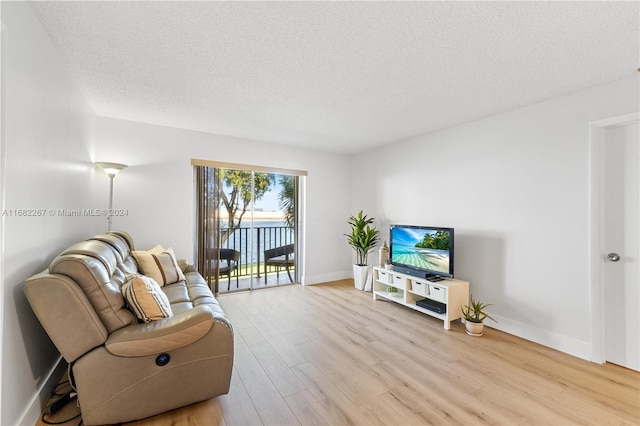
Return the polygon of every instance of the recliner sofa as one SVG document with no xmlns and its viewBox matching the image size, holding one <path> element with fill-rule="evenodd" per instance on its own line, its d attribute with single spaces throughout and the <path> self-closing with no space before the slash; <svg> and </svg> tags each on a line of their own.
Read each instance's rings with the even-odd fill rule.
<svg viewBox="0 0 640 426">
<path fill-rule="evenodd" d="M 130 277 L 141 272 L 133 254 L 134 244 L 130 234 L 123 232 L 109 232 L 72 245 L 54 259 L 47 270 L 28 279 L 25 284 L 26 296 L 42 326 L 69 365 L 69 378 L 77 393 L 83 420 L 86 425 L 119 423 L 140 419 L 227 393 L 229 389 L 233 364 L 233 328 L 202 276 L 184 261 L 177 262 L 185 279 L 160 288 L 171 305 L 172 316 L 149 322 L 140 322 L 129 308 L 122 293 L 122 288 Z"/>
</svg>

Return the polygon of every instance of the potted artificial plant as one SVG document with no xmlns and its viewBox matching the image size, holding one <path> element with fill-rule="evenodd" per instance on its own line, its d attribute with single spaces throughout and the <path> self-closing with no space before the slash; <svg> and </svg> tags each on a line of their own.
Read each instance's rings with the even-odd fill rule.
<svg viewBox="0 0 640 426">
<path fill-rule="evenodd" d="M 368 275 L 371 268 L 367 265 L 368 255 L 378 243 L 378 239 L 379 231 L 373 226 L 374 218 L 369 218 L 360 211 L 357 216 L 351 216 L 348 221 L 351 226 L 351 233 L 346 235 L 349 243 L 356 252 L 356 264 L 353 265 L 354 277 L 354 284 L 357 289 L 364 290 Z"/>
<path fill-rule="evenodd" d="M 471 294 L 469 305 L 466 305 L 461 308 L 463 318 L 465 319 L 465 326 L 467 334 L 478 337 L 483 335 L 484 319 L 488 318 L 494 321 L 496 321 L 483 310 L 487 307 L 492 305 L 488 304 L 485 304 L 479 301 L 474 300 Z"/>
</svg>

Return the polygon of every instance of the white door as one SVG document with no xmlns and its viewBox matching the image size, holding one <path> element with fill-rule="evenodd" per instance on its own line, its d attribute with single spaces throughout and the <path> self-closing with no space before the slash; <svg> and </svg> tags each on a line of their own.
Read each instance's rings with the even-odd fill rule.
<svg viewBox="0 0 640 426">
<path fill-rule="evenodd" d="M 605 129 L 604 158 L 604 183 L 603 206 L 604 230 L 603 241 L 605 312 L 605 356 L 607 361 L 632 369 L 640 371 L 640 293 L 640 171 L 640 141 L 639 122 Z"/>
</svg>

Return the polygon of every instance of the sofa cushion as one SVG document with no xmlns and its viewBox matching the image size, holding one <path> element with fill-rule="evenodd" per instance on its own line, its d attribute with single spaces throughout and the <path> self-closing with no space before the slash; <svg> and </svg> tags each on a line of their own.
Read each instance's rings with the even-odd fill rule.
<svg viewBox="0 0 640 426">
<path fill-rule="evenodd" d="M 132 253 L 136 260 L 140 270 L 143 274 L 152 278 L 161 286 L 174 283 L 185 279 L 183 272 L 179 267 L 172 249 L 170 248 L 165 250 L 160 245 L 150 251 L 133 251 Z"/>
<path fill-rule="evenodd" d="M 184 282 L 180 282 L 172 284 L 163 286 L 162 290 L 168 299 L 171 304 L 178 303 L 187 302 L 191 302 L 187 289 Z"/>
<path fill-rule="evenodd" d="M 149 322 L 173 316 L 171 307 L 168 299 L 159 286 L 152 278 L 141 275 L 134 275 L 123 285 L 122 290 L 124 296 L 130 308 L 138 319 L 144 322 Z"/>
</svg>

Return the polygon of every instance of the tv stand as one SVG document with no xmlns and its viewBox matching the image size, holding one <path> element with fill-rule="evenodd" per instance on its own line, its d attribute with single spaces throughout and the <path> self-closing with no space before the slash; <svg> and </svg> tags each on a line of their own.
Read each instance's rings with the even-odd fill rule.
<svg viewBox="0 0 640 426">
<path fill-rule="evenodd" d="M 444 329 L 449 331 L 451 321 L 461 318 L 461 308 L 469 302 L 469 282 L 451 278 L 451 279 L 440 277 L 441 281 L 433 282 L 427 279 L 379 267 L 374 267 L 373 300 L 381 299 L 389 300 L 444 321 Z M 416 302 L 424 299 L 441 303 L 424 303 L 425 306 L 438 306 L 438 308 L 433 307 L 429 309 L 418 306 Z M 445 312 L 439 313 L 434 310 L 442 310 L 444 304 Z M 396 292 L 388 292 L 389 288 L 396 288 Z"/>
</svg>

